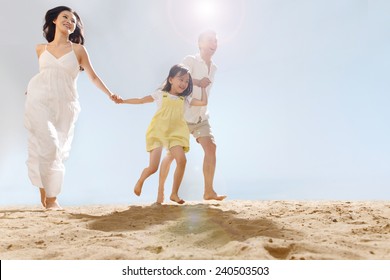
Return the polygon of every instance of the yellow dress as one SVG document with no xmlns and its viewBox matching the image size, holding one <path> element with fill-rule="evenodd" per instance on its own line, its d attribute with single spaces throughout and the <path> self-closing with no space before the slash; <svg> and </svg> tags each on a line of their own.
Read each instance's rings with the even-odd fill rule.
<svg viewBox="0 0 390 280">
<path fill-rule="evenodd" d="M 167 149 L 170 149 L 175 146 L 182 146 L 185 152 L 189 152 L 189 135 L 190 133 L 186 122 L 184 118 L 184 104 L 185 100 L 183 96 L 175 99 L 169 97 L 167 92 L 163 92 L 162 104 L 160 109 L 156 113 L 152 119 L 146 133 L 146 148 L 148 152 L 159 147 L 163 147 Z"/>
</svg>

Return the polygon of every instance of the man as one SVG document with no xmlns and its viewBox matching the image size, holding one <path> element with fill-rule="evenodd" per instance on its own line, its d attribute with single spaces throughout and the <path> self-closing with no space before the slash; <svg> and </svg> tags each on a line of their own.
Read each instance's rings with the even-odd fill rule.
<svg viewBox="0 0 390 280">
<path fill-rule="evenodd" d="M 185 109 L 185 118 L 191 133 L 202 147 L 204 151 L 203 173 L 204 175 L 204 193 L 203 198 L 206 200 L 224 200 L 226 196 L 217 194 L 214 190 L 213 185 L 216 163 L 216 145 L 208 119 L 209 118 L 207 106 L 192 106 Z M 196 56 L 190 55 L 184 58 L 183 64 L 189 68 L 193 82 L 193 91 L 191 97 L 201 99 L 201 88 L 205 86 L 208 97 L 210 95 L 210 91 L 214 77 L 217 68 L 211 59 L 217 48 L 217 39 L 215 31 L 206 31 L 199 35 L 198 43 L 200 52 Z M 161 164 L 160 173 L 160 182 L 157 202 L 161 203 L 164 199 L 164 186 L 173 158 L 168 152 Z"/>
</svg>

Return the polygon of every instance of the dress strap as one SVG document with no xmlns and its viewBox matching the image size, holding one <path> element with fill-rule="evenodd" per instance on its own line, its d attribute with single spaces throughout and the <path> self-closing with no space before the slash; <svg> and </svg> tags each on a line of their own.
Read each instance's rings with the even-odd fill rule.
<svg viewBox="0 0 390 280">
<path fill-rule="evenodd" d="M 165 99 L 168 95 L 167 92 L 163 92 L 163 96 Z"/>
</svg>

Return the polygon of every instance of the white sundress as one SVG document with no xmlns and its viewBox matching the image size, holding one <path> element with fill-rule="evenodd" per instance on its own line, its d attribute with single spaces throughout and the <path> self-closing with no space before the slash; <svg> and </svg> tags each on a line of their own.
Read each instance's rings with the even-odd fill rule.
<svg viewBox="0 0 390 280">
<path fill-rule="evenodd" d="M 71 147 L 74 131 L 74 126 L 80 111 L 76 83 L 79 72 L 79 64 L 72 44 L 72 50 L 58 59 L 49 52 L 46 48 L 39 58 L 39 73 L 32 78 L 28 84 L 25 108 L 24 124 L 28 131 L 28 158 L 26 163 L 28 167 L 28 175 L 33 185 L 45 189 L 47 197 L 55 197 L 60 193 L 64 178 L 65 168 L 63 163 L 68 157 Z"/>
</svg>

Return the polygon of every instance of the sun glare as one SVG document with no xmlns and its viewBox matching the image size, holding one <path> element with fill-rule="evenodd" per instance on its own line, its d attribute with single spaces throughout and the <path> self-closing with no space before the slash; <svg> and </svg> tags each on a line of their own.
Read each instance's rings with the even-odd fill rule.
<svg viewBox="0 0 390 280">
<path fill-rule="evenodd" d="M 204 0 L 202 1 L 197 1 L 196 4 L 195 10 L 197 14 L 198 17 L 202 19 L 209 19 L 215 17 L 216 13 L 216 6 L 213 0 Z"/>
<path fill-rule="evenodd" d="M 245 0 L 171 0 L 167 0 L 167 6 L 168 14 L 173 28 L 181 37 L 189 43 L 193 44 L 200 32 L 209 29 L 215 30 L 218 33 L 219 43 L 223 44 L 225 42 L 232 40 L 238 33 L 245 17 Z"/>
</svg>

